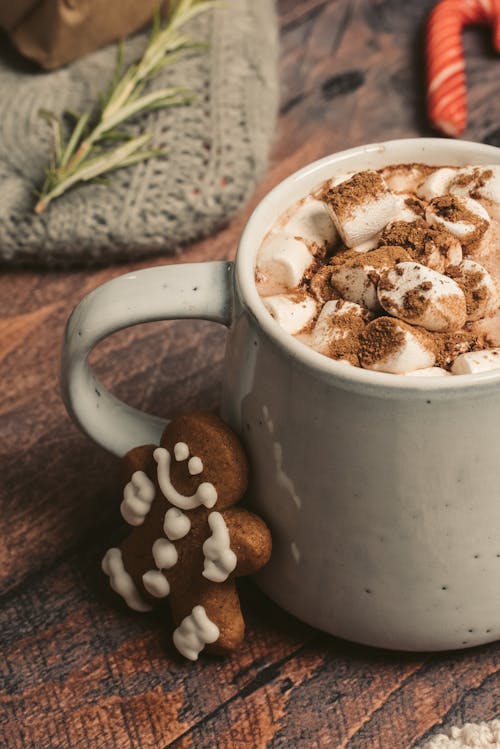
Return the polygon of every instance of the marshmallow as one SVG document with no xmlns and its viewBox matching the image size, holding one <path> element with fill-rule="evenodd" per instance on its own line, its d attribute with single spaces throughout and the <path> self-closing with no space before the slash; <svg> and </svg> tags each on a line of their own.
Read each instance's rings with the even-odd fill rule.
<svg viewBox="0 0 500 749">
<path fill-rule="evenodd" d="M 323 307 L 314 326 L 311 336 L 311 346 L 316 350 L 335 359 L 347 361 L 353 364 L 358 364 L 357 351 L 359 347 L 359 335 L 364 329 L 369 318 L 369 312 L 358 304 L 342 300 L 327 301 Z"/>
<path fill-rule="evenodd" d="M 493 313 L 496 309 L 498 302 L 498 297 L 494 280 L 485 268 L 478 263 L 470 259 L 466 258 L 460 264 L 448 267 L 448 274 L 462 289 L 466 300 L 467 316 L 467 320 L 472 321 L 476 321 Z"/>
<path fill-rule="evenodd" d="M 333 244 L 337 238 L 337 231 L 326 207 L 322 201 L 315 199 L 309 199 L 302 203 L 300 207 L 294 210 L 293 217 L 284 225 L 284 231 L 289 235 L 296 238 L 299 237 L 308 242 L 314 242 L 321 245 L 328 244 Z"/>
<path fill-rule="evenodd" d="M 397 203 L 394 195 L 388 188 L 381 175 L 376 172 L 368 170 L 356 174 L 339 184 L 330 187 L 325 191 L 324 199 L 334 222 L 346 246 L 353 247 L 361 244 L 372 237 L 384 227 L 397 213 Z"/>
<path fill-rule="evenodd" d="M 484 372 L 491 370 L 500 369 L 500 347 L 491 349 L 465 353 L 457 357 L 452 366 L 451 370 L 453 375 L 474 374 Z"/>
<path fill-rule="evenodd" d="M 304 328 L 314 317 L 317 311 L 317 304 L 315 300 L 304 292 L 296 292 L 288 295 L 284 294 L 269 296 L 262 299 L 267 310 L 280 326 L 283 330 L 292 335 L 296 334 Z"/>
<path fill-rule="evenodd" d="M 304 242 L 281 233 L 276 233 L 270 235 L 264 242 L 258 253 L 257 262 L 257 272 L 264 275 L 270 283 L 282 290 L 292 289 L 299 285 L 305 272 L 314 260 L 313 256 Z"/>
<path fill-rule="evenodd" d="M 354 252 L 361 253 L 365 253 L 376 248 L 378 244 L 379 240 L 379 233 L 371 238 L 351 248 L 350 249 Z"/>
<path fill-rule="evenodd" d="M 396 194 L 395 199 L 396 203 L 395 214 L 391 220 L 391 224 L 395 221 L 412 222 L 421 217 L 421 215 L 411 208 L 411 204 L 416 202 L 412 195 L 408 193 L 404 193 L 400 194 Z"/>
<path fill-rule="evenodd" d="M 449 192 L 458 195 L 471 197 L 477 200 L 482 200 L 487 201 L 489 210 L 497 220 L 500 218 L 500 167 L 496 165 L 486 166 L 482 166 L 468 167 L 458 170 L 449 187 Z"/>
<path fill-rule="evenodd" d="M 405 248 L 410 255 L 415 261 L 441 273 L 445 271 L 448 265 L 461 263 L 462 257 L 462 247 L 457 238 L 443 229 L 431 229 L 421 219 L 411 223 L 398 221 L 387 226 L 381 234 L 380 242 L 386 245 L 397 245 Z"/>
<path fill-rule="evenodd" d="M 428 330 L 442 332 L 461 328 L 466 320 L 466 301 L 463 291 L 457 283 L 450 278 L 420 264 L 412 262 L 402 262 L 383 274 L 378 285 L 378 298 L 381 306 L 390 314 L 409 323 L 422 326 Z"/>
<path fill-rule="evenodd" d="M 377 285 L 382 272 L 392 267 L 397 263 L 412 259 L 402 247 L 390 246 L 392 247 L 382 247 L 369 252 L 356 254 L 352 250 L 335 256 L 332 262 L 331 283 L 343 298 L 364 306 L 371 310 L 376 311 L 380 309 L 377 293 Z"/>
<path fill-rule="evenodd" d="M 406 373 L 406 376 L 425 377 L 447 376 L 451 376 L 451 373 L 445 369 L 440 367 L 428 367 L 426 368 L 420 369 L 413 372 Z"/>
<path fill-rule="evenodd" d="M 450 168 L 442 168 L 434 171 L 420 184 L 416 191 L 417 196 L 425 200 L 430 201 L 435 197 L 439 197 L 449 192 L 448 188 L 452 180 L 457 174 L 457 170 Z"/>
<path fill-rule="evenodd" d="M 485 209 L 479 202 L 468 197 L 462 197 L 454 195 L 447 195 L 433 199 L 426 208 L 426 220 L 432 226 L 439 226 L 445 229 L 464 243 L 484 234 L 490 223 L 489 215 Z"/>
<path fill-rule="evenodd" d="M 384 372 L 398 374 L 412 373 L 416 370 L 433 367 L 436 360 L 431 341 L 427 339 L 425 332 L 414 328 L 396 319 L 387 317 L 379 317 L 367 325 L 365 332 L 362 336 L 362 344 L 360 354 L 360 363 L 363 368 Z"/>
</svg>

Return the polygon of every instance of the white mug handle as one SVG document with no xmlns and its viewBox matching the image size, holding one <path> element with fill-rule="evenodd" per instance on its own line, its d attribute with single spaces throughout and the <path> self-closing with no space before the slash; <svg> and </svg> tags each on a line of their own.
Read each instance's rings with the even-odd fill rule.
<svg viewBox="0 0 500 749">
<path fill-rule="evenodd" d="M 97 343 L 118 330 L 141 323 L 171 319 L 196 318 L 214 321 L 229 326 L 232 315 L 232 263 L 221 261 L 157 267 L 127 274 L 116 278 L 100 286 L 86 296 L 76 307 L 67 323 L 62 351 L 61 372 L 61 384 L 63 396 L 68 411 L 79 427 L 100 445 L 119 457 L 135 446 L 150 443 L 157 444 L 167 421 L 128 406 L 110 393 L 99 381 L 88 364 L 88 356 Z"/>
</svg>

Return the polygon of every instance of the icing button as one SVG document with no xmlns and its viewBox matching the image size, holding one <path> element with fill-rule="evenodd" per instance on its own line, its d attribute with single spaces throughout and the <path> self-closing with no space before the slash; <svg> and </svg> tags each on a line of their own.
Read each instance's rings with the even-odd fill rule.
<svg viewBox="0 0 500 749">
<path fill-rule="evenodd" d="M 142 580 L 144 587 L 149 594 L 157 598 L 163 598 L 169 595 L 170 587 L 168 581 L 161 571 L 157 570 L 150 570 L 142 575 Z"/>
<path fill-rule="evenodd" d="M 152 547 L 152 554 L 156 565 L 159 570 L 169 569 L 177 563 L 178 559 L 178 553 L 173 543 L 169 540 L 165 538 L 158 538 L 154 543 Z"/>
<path fill-rule="evenodd" d="M 166 537 L 173 541 L 182 538 L 187 535 L 191 527 L 191 522 L 189 518 L 177 508 L 173 507 L 166 511 L 163 527 Z"/>
<path fill-rule="evenodd" d="M 183 461 L 189 457 L 189 448 L 187 444 L 183 442 L 179 442 L 174 445 L 174 456 L 177 461 Z"/>
<path fill-rule="evenodd" d="M 203 462 L 198 456 L 194 456 L 189 459 L 188 464 L 188 470 L 191 475 L 197 475 L 203 472 Z"/>
</svg>

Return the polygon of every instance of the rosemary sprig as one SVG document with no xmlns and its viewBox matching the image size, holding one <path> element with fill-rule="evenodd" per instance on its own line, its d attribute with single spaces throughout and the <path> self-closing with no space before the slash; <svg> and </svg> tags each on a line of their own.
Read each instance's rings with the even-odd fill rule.
<svg viewBox="0 0 500 749">
<path fill-rule="evenodd" d="M 147 84 L 166 66 L 173 63 L 185 51 L 206 46 L 188 38 L 180 32 L 180 28 L 187 22 L 216 3 L 211 0 L 177 0 L 171 3 L 171 10 L 166 21 L 162 24 L 159 13 L 155 15 L 152 32 L 147 46 L 141 58 L 124 71 L 122 65 L 123 45 L 119 45 L 115 70 L 108 92 L 100 95 L 100 105 L 93 110 L 79 115 L 67 112 L 63 114 L 74 119 L 71 131 L 66 135 L 63 120 L 53 113 L 44 110 L 40 112 L 50 125 L 52 131 L 53 151 L 50 164 L 45 171 L 45 178 L 34 209 L 37 214 L 41 214 L 53 200 L 78 183 L 101 178 L 109 172 L 164 153 L 161 149 L 154 149 L 145 147 L 152 137 L 148 134 L 134 136 L 122 128 L 123 124 L 135 115 L 161 108 L 186 104 L 193 100 L 193 94 L 183 87 L 170 87 L 157 90 L 145 91 Z"/>
</svg>

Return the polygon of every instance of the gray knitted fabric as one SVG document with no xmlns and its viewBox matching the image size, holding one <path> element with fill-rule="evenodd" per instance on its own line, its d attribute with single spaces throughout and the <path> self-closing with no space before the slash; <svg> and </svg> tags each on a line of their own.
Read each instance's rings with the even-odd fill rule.
<svg viewBox="0 0 500 749">
<path fill-rule="evenodd" d="M 47 124 L 38 116 L 39 109 L 86 111 L 111 78 L 116 54 L 115 46 L 108 47 L 51 74 L 20 69 L 19 62 L 0 58 L 0 259 L 5 265 L 60 265 L 99 263 L 175 251 L 181 244 L 209 234 L 226 222 L 247 199 L 264 170 L 274 128 L 278 98 L 277 69 L 277 26 L 273 0 L 227 0 L 218 8 L 195 19 L 186 30 L 192 38 L 209 41 L 209 50 L 191 55 L 160 75 L 154 86 L 186 85 L 198 94 L 192 105 L 149 113 L 133 123 L 132 131 L 153 133 L 152 146 L 166 148 L 169 154 L 110 174 L 108 185 L 82 184 L 55 201 L 40 217 L 33 213 L 35 185 L 39 185 L 50 153 L 50 138 Z M 127 63 L 141 54 L 148 35 L 143 32 L 126 43 Z"/>
</svg>

